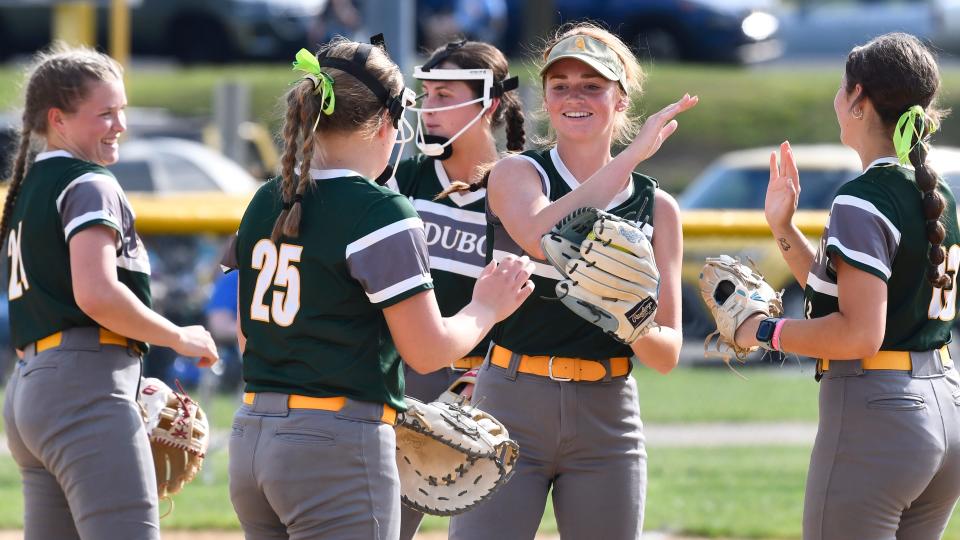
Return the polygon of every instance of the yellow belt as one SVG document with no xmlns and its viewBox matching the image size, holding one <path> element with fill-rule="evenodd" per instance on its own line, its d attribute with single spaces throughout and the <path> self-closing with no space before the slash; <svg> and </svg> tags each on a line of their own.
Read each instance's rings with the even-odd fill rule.
<svg viewBox="0 0 960 540">
<path fill-rule="evenodd" d="M 125 337 L 101 327 L 99 330 L 99 343 L 123 346 L 130 346 L 133 342 Z M 61 346 L 62 340 L 62 332 L 57 332 L 39 340 L 35 344 L 35 352 L 38 353 Z"/>
<path fill-rule="evenodd" d="M 595 382 L 605 379 L 607 372 L 603 363 L 599 361 L 586 359 L 549 356 L 536 356 L 522 355 L 517 372 L 547 377 L 553 380 L 578 382 L 583 381 Z M 616 377 L 624 376 L 630 373 L 630 363 L 627 357 L 609 358 L 610 366 L 610 377 Z M 508 369 L 511 361 L 512 352 L 500 346 L 494 346 L 491 357 L 491 363 L 502 368 Z"/>
<path fill-rule="evenodd" d="M 460 370 L 465 371 L 480 367 L 484 360 L 484 356 L 468 356 L 459 359 L 452 362 L 450 367 L 455 370 Z"/>
<path fill-rule="evenodd" d="M 342 396 L 330 397 L 316 397 L 292 394 L 288 396 L 288 407 L 291 409 L 303 409 L 324 410 L 336 412 L 343 408 L 348 398 Z M 381 421 L 387 424 L 394 425 L 396 424 L 397 411 L 388 405 L 384 404 Z M 249 405 L 253 405 L 256 394 L 248 392 L 243 394 L 243 403 Z"/>
<path fill-rule="evenodd" d="M 861 360 L 862 369 L 867 370 L 893 370 L 912 371 L 912 363 L 909 351 L 879 351 L 876 355 Z M 946 367 L 954 365 L 947 346 L 945 345 L 939 349 L 942 363 Z M 825 372 L 829 370 L 830 359 L 820 359 L 818 363 L 818 367 L 820 371 Z M 838 362 L 843 362 L 843 360 L 838 360 Z"/>
</svg>

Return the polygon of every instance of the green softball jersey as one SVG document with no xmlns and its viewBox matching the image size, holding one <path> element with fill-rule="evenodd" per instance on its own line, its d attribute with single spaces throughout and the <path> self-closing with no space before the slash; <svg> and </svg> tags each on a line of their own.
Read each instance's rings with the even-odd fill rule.
<svg viewBox="0 0 960 540">
<path fill-rule="evenodd" d="M 887 283 L 886 328 L 881 350 L 921 351 L 935 349 L 950 341 L 950 331 L 956 312 L 956 287 L 946 290 L 933 287 L 926 278 L 929 244 L 926 236 L 921 197 L 912 169 L 896 165 L 896 158 L 881 158 L 873 163 L 861 176 L 843 185 L 834 200 L 805 289 L 807 318 L 821 317 L 839 310 L 836 265 L 837 256 L 854 267 L 878 277 Z M 960 263 L 960 240 L 954 195 L 942 181 L 936 190 L 944 197 L 946 207 L 940 219 L 947 231 L 943 246 L 948 253 L 943 268 L 956 279 Z"/>
<path fill-rule="evenodd" d="M 13 346 L 20 349 L 46 336 L 69 328 L 99 325 L 76 305 L 72 285 L 69 241 L 77 233 L 92 226 L 101 225 L 116 230 L 117 277 L 146 305 L 151 306 L 149 257 L 135 229 L 135 215 L 120 185 L 109 170 L 97 164 L 75 158 L 65 150 L 39 153 L 24 179 L 10 218 L 10 232 L 6 240 L 9 310 Z"/>
<path fill-rule="evenodd" d="M 423 221 L 426 240 L 430 254 L 430 264 L 437 301 L 443 317 L 453 316 L 470 302 L 475 281 L 485 267 L 486 226 L 484 188 L 474 192 L 453 193 L 448 197 L 434 202 L 436 195 L 449 187 L 451 183 L 440 161 L 423 155 L 419 155 L 400 162 L 394 178 L 387 184 L 409 198 Z M 485 355 L 488 347 L 489 339 L 484 339 L 467 356 Z"/>
<path fill-rule="evenodd" d="M 545 355 L 599 359 L 633 355 L 630 347 L 620 343 L 604 333 L 600 328 L 575 314 L 558 301 L 549 298 L 555 296 L 555 285 L 563 276 L 546 261 L 535 261 L 535 271 L 532 278 L 537 288 L 515 313 L 494 328 L 492 338 L 495 343 L 517 353 L 532 355 Z M 658 183 L 652 177 L 634 173 L 627 187 L 612 200 L 606 210 L 616 215 L 642 223 L 643 232 L 652 240 L 654 201 Z M 562 161 L 556 148 L 546 150 L 526 151 L 519 156 L 529 161 L 539 174 L 543 192 L 550 201 L 554 201 L 581 186 Z M 509 235 L 499 219 L 487 208 L 487 258 L 499 259 L 508 254 L 522 255 L 523 251 Z"/>
<path fill-rule="evenodd" d="M 281 238 L 277 244 L 270 241 L 271 230 L 281 211 L 280 179 L 273 179 L 260 188 L 245 211 L 237 235 L 233 260 L 225 260 L 225 266 L 239 268 L 239 313 L 242 332 L 247 339 L 242 361 L 247 392 L 274 392 L 321 397 L 343 396 L 357 400 L 384 403 L 402 411 L 405 407 L 403 374 L 400 359 L 381 310 L 433 287 L 422 221 L 406 198 L 349 170 L 310 170 L 314 182 L 304 195 L 299 236 Z"/>
</svg>

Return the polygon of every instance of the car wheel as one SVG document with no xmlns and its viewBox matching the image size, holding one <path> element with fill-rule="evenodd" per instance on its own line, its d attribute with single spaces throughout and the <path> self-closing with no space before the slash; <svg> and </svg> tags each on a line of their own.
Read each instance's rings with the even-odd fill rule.
<svg viewBox="0 0 960 540">
<path fill-rule="evenodd" d="M 183 64 L 210 63 L 220 63 L 227 60 L 231 47 L 228 37 L 221 24 L 212 19 L 203 17 L 191 17 L 176 20 L 172 26 L 170 32 L 171 53 Z"/>
</svg>

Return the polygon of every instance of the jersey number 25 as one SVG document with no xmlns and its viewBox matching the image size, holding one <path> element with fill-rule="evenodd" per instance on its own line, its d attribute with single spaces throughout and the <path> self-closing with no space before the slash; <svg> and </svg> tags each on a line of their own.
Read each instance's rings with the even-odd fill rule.
<svg viewBox="0 0 960 540">
<path fill-rule="evenodd" d="M 259 271 L 250 308 L 250 319 L 269 323 L 274 322 L 280 326 L 286 327 L 292 325 L 300 307 L 300 273 L 294 264 L 300 261 L 302 246 L 282 244 L 278 248 L 270 239 L 262 239 L 254 247 L 252 257 L 252 268 Z M 283 287 L 287 291 L 274 290 L 269 308 L 264 302 L 264 298 L 272 283 L 276 287 Z"/>
</svg>

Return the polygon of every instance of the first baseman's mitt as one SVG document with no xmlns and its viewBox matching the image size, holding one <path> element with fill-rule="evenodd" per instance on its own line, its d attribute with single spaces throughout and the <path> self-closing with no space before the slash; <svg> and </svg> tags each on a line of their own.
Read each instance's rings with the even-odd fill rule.
<svg viewBox="0 0 960 540">
<path fill-rule="evenodd" d="M 465 404 L 440 402 L 424 403 L 406 396 L 409 409 L 399 415 L 396 428 L 397 458 L 403 503 L 421 512 L 436 515 L 455 515 L 463 512 L 490 495 L 510 478 L 519 453 L 518 444 L 509 438 L 506 428 L 489 414 Z"/>
<path fill-rule="evenodd" d="M 159 498 L 163 499 L 177 493 L 196 476 L 200 469 L 208 446 L 209 432 L 207 417 L 197 403 L 184 394 L 175 392 L 163 382 L 154 378 L 142 378 L 138 398 L 151 445 L 157 480 Z"/>
<path fill-rule="evenodd" d="M 768 284 L 757 270 L 728 255 L 722 255 L 718 257 L 708 257 L 699 277 L 701 294 L 717 325 L 717 331 L 707 336 L 704 347 L 706 356 L 720 357 L 728 364 L 732 356 L 742 361 L 747 354 L 758 349 L 759 347 L 746 348 L 738 346 L 735 342 L 736 331 L 743 322 L 754 314 L 761 313 L 768 317 L 779 317 L 783 314 L 782 292 L 777 292 Z"/>
<path fill-rule="evenodd" d="M 562 302 L 577 315 L 599 326 L 618 341 L 629 344 L 647 332 L 652 325 L 656 311 L 660 277 L 654 258 L 652 244 L 636 223 L 595 208 L 582 208 L 573 212 L 556 224 L 541 240 L 541 247 L 547 259 L 565 278 L 557 283 L 556 291 Z"/>
</svg>

